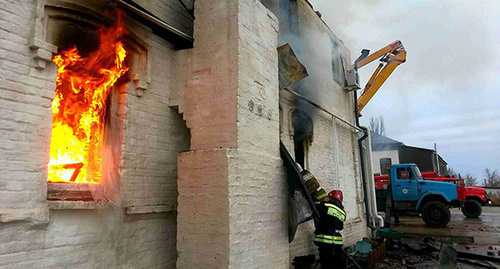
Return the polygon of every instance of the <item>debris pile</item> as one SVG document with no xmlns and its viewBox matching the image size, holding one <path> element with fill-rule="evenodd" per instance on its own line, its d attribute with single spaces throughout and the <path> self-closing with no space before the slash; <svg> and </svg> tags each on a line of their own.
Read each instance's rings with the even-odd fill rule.
<svg viewBox="0 0 500 269">
<path fill-rule="evenodd" d="M 488 246 L 477 244 L 458 244 L 448 241 L 449 244 L 438 241 L 432 237 L 425 237 L 425 238 L 408 235 L 392 229 L 379 229 L 377 232 L 377 237 L 373 239 L 365 238 L 354 245 L 345 249 L 345 254 L 347 262 L 347 268 L 366 269 L 412 269 L 437 268 L 441 269 L 456 268 L 473 268 L 500 269 L 500 246 Z M 320 269 L 319 261 L 314 255 L 294 257 L 292 264 L 294 269 Z M 484 249 L 484 251 L 478 251 L 478 249 Z"/>
<path fill-rule="evenodd" d="M 365 238 L 361 241 L 359 241 L 348 252 L 350 262 L 348 268 L 390 269 L 403 268 L 409 269 L 432 268 L 500 268 L 500 259 L 491 255 L 487 256 L 475 254 L 470 252 L 458 250 L 452 246 L 437 241 L 430 237 L 425 238 L 420 242 L 415 238 L 407 237 L 403 237 L 401 233 L 388 229 L 379 233 L 377 239 L 371 239 Z"/>
</svg>

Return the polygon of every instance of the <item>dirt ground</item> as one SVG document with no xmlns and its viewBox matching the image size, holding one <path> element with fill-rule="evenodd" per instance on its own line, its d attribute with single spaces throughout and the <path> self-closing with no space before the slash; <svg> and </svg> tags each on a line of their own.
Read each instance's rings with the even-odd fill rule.
<svg viewBox="0 0 500 269">
<path fill-rule="evenodd" d="M 391 225 L 391 228 L 412 235 L 427 235 L 435 237 L 436 239 L 441 238 L 446 241 L 466 245 L 480 245 L 497 247 L 500 251 L 500 207 L 483 207 L 483 214 L 477 219 L 470 219 L 465 217 L 459 209 L 452 209 L 451 221 L 446 228 L 431 228 L 427 227 L 420 217 L 410 217 L 406 216 L 400 217 L 401 225 Z"/>
<path fill-rule="evenodd" d="M 444 243 L 461 252 L 482 255 L 489 257 L 490 261 L 495 259 L 500 260 L 500 207 L 483 207 L 483 214 L 477 219 L 470 219 L 465 217 L 459 209 L 452 209 L 451 221 L 446 228 L 428 228 L 419 216 L 404 216 L 400 217 L 401 225 L 394 225 L 394 218 L 392 221 L 391 229 L 403 232 L 404 234 L 403 242 L 410 243 L 417 243 L 422 242 L 422 238 L 431 237 L 437 241 Z M 491 267 L 476 266 L 462 263 L 458 264 L 457 268 L 500 268 L 500 264 L 488 262 Z M 422 265 L 415 268 L 434 268 L 431 264 L 421 264 Z"/>
</svg>

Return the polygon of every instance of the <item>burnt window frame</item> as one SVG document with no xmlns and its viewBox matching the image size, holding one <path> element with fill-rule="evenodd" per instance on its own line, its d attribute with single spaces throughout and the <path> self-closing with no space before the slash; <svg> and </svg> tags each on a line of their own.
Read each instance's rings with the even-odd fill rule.
<svg viewBox="0 0 500 269">
<path fill-rule="evenodd" d="M 103 26 L 110 26 L 115 21 L 110 17 L 106 17 L 86 8 L 85 5 L 76 5 L 70 8 L 66 8 L 48 3 L 41 7 L 43 15 L 36 19 L 40 26 L 40 31 L 34 31 L 32 39 L 37 39 L 40 44 L 50 47 L 51 56 L 43 59 L 48 63 L 37 69 L 41 70 L 52 63 L 52 56 L 74 46 L 78 47 L 80 53 L 85 56 L 91 51 L 85 42 L 81 43 L 70 44 L 68 40 L 59 38 L 62 29 L 69 29 L 74 25 L 86 36 L 98 36 L 97 31 Z M 100 205 L 106 204 L 111 197 L 108 193 L 109 186 L 105 186 L 103 181 L 97 184 L 91 183 L 48 182 L 46 178 L 46 199 L 49 204 L 49 209 L 94 209 Z M 121 102 L 125 100 L 123 95 L 134 87 L 139 98 L 151 81 L 151 53 L 147 53 L 152 47 L 135 34 L 129 31 L 121 40 L 125 45 L 130 56 L 134 53 L 141 53 L 145 55 L 145 63 L 140 66 L 146 66 L 140 70 L 129 65 L 129 72 L 120 77 L 110 91 L 106 100 L 105 125 L 110 124 L 110 115 L 119 111 L 109 112 L 112 101 L 118 110 L 122 106 Z M 46 72 L 55 72 L 54 77 L 57 73 L 57 69 L 47 68 Z M 64 26 L 57 29 L 53 27 L 59 23 Z M 96 199 L 94 193 L 99 193 L 103 196 Z M 48 137 L 48 143 L 50 144 L 52 137 Z M 119 116 L 113 121 L 120 121 Z M 104 129 L 104 137 L 108 135 Z M 135 87 L 128 86 L 135 83 Z M 125 123 L 119 123 L 121 127 Z"/>
<path fill-rule="evenodd" d="M 298 108 L 292 108 L 289 112 L 289 132 L 290 138 L 294 144 L 294 160 L 301 165 L 302 169 L 309 169 L 309 146 L 312 144 L 314 136 L 314 123 L 310 115 L 305 110 Z M 310 131 L 301 139 L 297 139 L 295 133 L 295 129 L 293 126 L 293 119 L 296 114 L 301 114 L 310 126 Z M 298 154 L 302 154 L 302 157 L 297 156 Z"/>
</svg>

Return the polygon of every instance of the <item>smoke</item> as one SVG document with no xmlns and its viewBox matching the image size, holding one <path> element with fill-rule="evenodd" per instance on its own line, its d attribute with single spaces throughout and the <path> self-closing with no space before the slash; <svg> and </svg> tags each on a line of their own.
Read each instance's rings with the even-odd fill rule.
<svg viewBox="0 0 500 269">
<path fill-rule="evenodd" d="M 313 130 L 313 124 L 311 120 L 303 110 L 300 110 L 295 112 L 292 118 L 292 124 L 294 131 L 294 140 L 296 141 L 305 140 L 309 134 L 311 134 Z"/>
<path fill-rule="evenodd" d="M 292 90 L 297 92 L 313 102 L 330 111 L 334 111 L 335 105 L 341 100 L 335 100 L 334 89 L 340 83 L 343 87 L 344 79 L 344 71 L 346 64 L 350 63 L 349 53 L 338 38 L 330 32 L 327 26 L 318 20 L 317 16 L 312 9 L 309 16 L 303 16 L 304 10 L 310 8 L 305 2 L 295 1 L 280 1 L 280 45 L 288 43 L 292 48 L 298 59 L 306 68 L 309 76 L 289 87 Z M 301 136 L 310 131 L 307 122 L 308 116 L 314 121 L 320 113 L 319 109 L 312 106 L 300 98 L 296 98 L 295 103 L 298 109 L 296 112 L 303 115 L 295 115 L 293 122 L 293 126 L 297 136 Z"/>
<path fill-rule="evenodd" d="M 120 172 L 121 166 L 124 125 L 124 120 L 123 107 L 125 104 L 127 83 L 124 79 L 115 84 L 107 98 L 106 107 L 104 139 L 101 184 L 89 184 L 89 188 L 93 198 L 96 201 L 102 201 L 106 202 L 106 206 L 97 209 L 97 212 L 109 231 L 109 236 L 108 240 L 114 244 L 119 241 L 122 234 L 123 224 L 123 207 L 120 192 L 120 180 L 121 176 Z"/>
<path fill-rule="evenodd" d="M 102 178 L 101 184 L 91 184 L 91 190 L 93 198 L 97 201 L 105 200 L 119 205 L 121 202 L 119 190 L 120 182 L 120 177 L 121 155 L 124 126 L 124 115 L 120 114 L 120 106 L 125 104 L 125 96 L 119 88 L 127 87 L 127 83 L 121 83 L 113 88 L 106 103 L 106 113 L 104 139 Z"/>
<path fill-rule="evenodd" d="M 405 144 L 401 142 L 385 136 L 375 133 L 377 132 L 370 131 L 371 138 L 372 142 L 372 149 L 375 151 L 397 150 L 401 149 Z"/>
</svg>

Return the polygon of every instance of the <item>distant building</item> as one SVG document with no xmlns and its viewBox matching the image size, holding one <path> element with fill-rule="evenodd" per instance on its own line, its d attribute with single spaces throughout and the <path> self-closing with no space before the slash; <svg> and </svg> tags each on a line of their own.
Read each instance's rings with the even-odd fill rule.
<svg viewBox="0 0 500 269">
<path fill-rule="evenodd" d="M 447 162 L 432 149 L 421 148 L 417 147 L 408 146 L 401 142 L 373 132 L 370 132 L 372 143 L 373 171 L 376 175 L 387 174 L 386 168 L 393 164 L 404 163 L 416 163 L 422 172 L 435 172 L 441 174 L 445 174 L 447 169 Z M 437 155 L 438 160 L 435 159 Z"/>
</svg>

